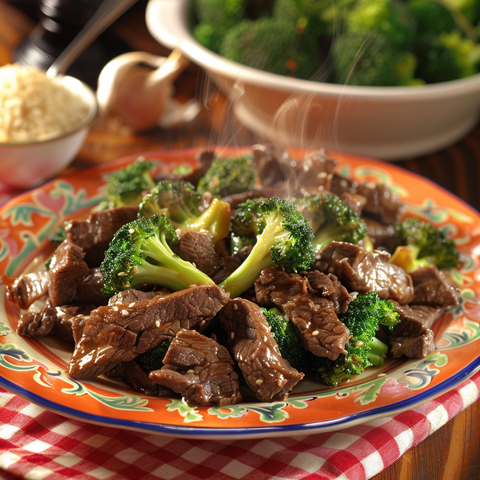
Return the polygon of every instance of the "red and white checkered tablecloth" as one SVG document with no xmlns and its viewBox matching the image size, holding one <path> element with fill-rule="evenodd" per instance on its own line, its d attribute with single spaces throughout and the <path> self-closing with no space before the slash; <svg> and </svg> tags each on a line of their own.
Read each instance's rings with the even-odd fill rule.
<svg viewBox="0 0 480 480">
<path fill-rule="evenodd" d="M 419 443 L 480 397 L 480 371 L 459 386 L 437 398 L 408 411 L 335 432 L 303 436 L 245 440 L 217 441 L 190 439 L 175 439 L 89 424 L 66 418 L 46 410 L 0 388 L 0 478 L 16 478 L 52 480 L 75 479 L 95 480 L 118 479 L 210 480 L 315 479 L 362 480 L 370 478 L 392 464 L 404 453 Z"/>
</svg>

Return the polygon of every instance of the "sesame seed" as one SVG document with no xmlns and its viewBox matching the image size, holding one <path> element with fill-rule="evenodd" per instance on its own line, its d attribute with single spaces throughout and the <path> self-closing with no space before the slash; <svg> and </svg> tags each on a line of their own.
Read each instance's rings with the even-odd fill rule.
<svg viewBox="0 0 480 480">
<path fill-rule="evenodd" d="M 116 306 L 114 306 L 113 309 L 114 311 L 118 311 L 118 307 Z"/>
<path fill-rule="evenodd" d="M 136 231 L 132 228 L 130 228 L 129 231 L 130 234 L 132 234 Z"/>
<path fill-rule="evenodd" d="M 185 373 L 190 374 L 194 374 L 194 370 L 192 369 L 190 369 Z"/>
<path fill-rule="evenodd" d="M 238 304 L 236 303 L 233 304 L 233 309 L 236 310 L 238 310 Z"/>
<path fill-rule="evenodd" d="M 125 272 L 124 272 L 120 272 L 116 275 L 120 277 L 127 275 L 126 274 Z"/>
<path fill-rule="evenodd" d="M 231 335 L 231 339 L 234 339 L 235 335 L 235 332 L 232 331 L 230 337 Z"/>
<path fill-rule="evenodd" d="M 277 383 L 278 387 L 282 387 L 284 382 L 280 379 L 278 379 L 276 383 Z"/>
<path fill-rule="evenodd" d="M 156 319 L 155 324 L 158 329 L 160 326 L 161 325 L 159 320 L 157 320 Z"/>
<path fill-rule="evenodd" d="M 128 316 L 129 314 L 130 313 L 126 310 L 124 308 L 121 312 L 122 315 L 124 316 Z"/>
<path fill-rule="evenodd" d="M 317 336 L 320 332 L 317 330 L 316 330 L 312 332 L 312 336 Z"/>
<path fill-rule="evenodd" d="M 260 385 L 265 381 L 262 379 L 257 379 L 255 383 L 258 385 Z"/>
<path fill-rule="evenodd" d="M 115 305 L 120 305 L 123 303 L 119 300 L 115 302 Z"/>
<path fill-rule="evenodd" d="M 203 327 L 205 325 L 206 321 L 204 320 L 202 320 L 201 324 L 200 322 L 200 327 Z"/>
<path fill-rule="evenodd" d="M 128 306 L 130 308 L 134 306 L 135 304 L 135 302 L 131 302 Z"/>
</svg>

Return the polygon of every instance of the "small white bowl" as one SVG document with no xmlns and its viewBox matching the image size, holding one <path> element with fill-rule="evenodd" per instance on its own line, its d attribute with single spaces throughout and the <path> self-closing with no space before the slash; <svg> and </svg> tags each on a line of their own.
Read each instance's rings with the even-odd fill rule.
<svg viewBox="0 0 480 480">
<path fill-rule="evenodd" d="M 34 187 L 49 179 L 59 172 L 72 161 L 82 146 L 89 129 L 98 113 L 98 106 L 94 91 L 88 86 L 76 78 L 58 75 L 54 80 L 59 82 L 82 97 L 88 108 L 88 112 L 82 122 L 73 129 L 55 137 L 39 141 L 11 143 L 0 143 L 0 184 L 9 188 L 20 189 L 26 189 Z"/>
<path fill-rule="evenodd" d="M 480 109 L 480 74 L 464 79 L 415 87 L 362 87 L 324 83 L 286 77 L 258 70 L 228 60 L 210 51 L 198 43 L 192 36 L 189 14 L 190 0 L 150 0 L 147 8 L 146 19 L 149 30 L 158 41 L 169 48 L 180 49 L 187 58 L 204 68 L 214 82 L 233 103 L 234 112 L 240 121 L 262 139 L 272 141 L 281 146 L 294 146 L 304 148 L 324 147 L 387 160 L 394 160 L 427 154 L 448 146 L 465 136 L 478 122 Z"/>
</svg>

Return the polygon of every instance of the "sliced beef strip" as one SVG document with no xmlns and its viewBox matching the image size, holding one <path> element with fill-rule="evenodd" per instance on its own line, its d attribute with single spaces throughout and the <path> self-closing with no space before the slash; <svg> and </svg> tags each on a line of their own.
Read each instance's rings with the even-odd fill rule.
<svg viewBox="0 0 480 480">
<path fill-rule="evenodd" d="M 207 232 L 183 231 L 178 234 L 179 241 L 177 245 L 172 246 L 172 250 L 181 258 L 186 261 L 193 263 L 198 269 L 210 277 L 220 268 L 222 263 L 221 258 L 216 252 L 211 233 Z"/>
<path fill-rule="evenodd" d="M 345 347 L 349 334 L 349 330 L 338 318 L 335 312 L 335 305 L 330 299 L 314 294 L 308 293 L 306 278 L 300 275 L 286 273 L 275 267 L 271 267 L 262 271 L 255 283 L 256 300 L 259 305 L 266 307 L 271 307 L 275 306 L 281 310 L 292 324 L 296 327 L 305 348 L 319 357 L 326 357 L 332 360 L 336 359 L 340 353 L 346 354 Z"/>
<path fill-rule="evenodd" d="M 359 216 L 361 216 L 362 211 L 365 206 L 367 201 L 363 195 L 348 193 L 350 192 L 344 192 L 340 197 L 341 200 Z"/>
<path fill-rule="evenodd" d="M 66 240 L 57 247 L 50 263 L 48 295 L 53 306 L 63 305 L 72 303 L 76 295 L 78 284 L 84 280 L 90 272 L 88 265 L 84 260 L 84 253 L 81 247 L 70 243 Z"/>
<path fill-rule="evenodd" d="M 394 235 L 395 229 L 393 225 L 385 225 L 375 220 L 369 218 L 363 217 L 368 229 L 368 237 L 371 241 L 375 249 L 384 248 L 388 251 L 393 253 L 395 246 L 395 242 Z"/>
<path fill-rule="evenodd" d="M 423 358 L 435 350 L 434 337 L 431 328 L 435 321 L 444 313 L 445 309 L 424 305 L 401 305 L 396 302 L 392 302 L 395 306 L 395 310 L 399 313 L 401 320 L 394 328 L 392 332 L 388 335 L 391 348 L 391 354 L 395 359 L 403 355 L 412 358 Z"/>
<path fill-rule="evenodd" d="M 250 253 L 253 247 L 254 246 L 245 246 L 240 251 L 233 255 L 229 256 L 221 257 L 221 265 L 220 269 L 215 272 L 211 278 L 217 285 L 223 281 L 240 266 Z"/>
<path fill-rule="evenodd" d="M 362 195 L 367 199 L 362 211 L 363 215 L 373 218 L 386 225 L 390 225 L 399 220 L 404 210 L 405 203 L 394 193 L 390 189 L 387 185 L 383 184 L 369 182 L 365 183 L 352 182 L 351 180 L 341 175 L 334 173 L 332 177 L 330 186 L 331 192 L 341 197 L 345 192 Z"/>
<path fill-rule="evenodd" d="M 236 210 L 238 206 L 248 200 L 261 199 L 268 199 L 277 196 L 281 198 L 285 198 L 286 190 L 282 187 L 263 187 L 256 189 L 247 191 L 233 194 L 223 197 L 222 200 L 230 205 L 232 213 Z"/>
<path fill-rule="evenodd" d="M 336 314 L 339 315 L 345 313 L 352 298 L 345 287 L 341 284 L 335 275 L 331 274 L 327 275 L 317 270 L 313 270 L 308 272 L 302 272 L 302 275 L 306 277 L 308 281 L 307 287 L 310 293 L 314 293 L 324 297 L 333 302 Z"/>
<path fill-rule="evenodd" d="M 164 397 L 174 397 L 175 393 L 171 389 L 150 380 L 148 373 L 144 371 L 136 361 L 134 360 L 127 362 L 123 362 L 118 365 L 105 374 L 110 378 L 124 381 L 136 391 L 143 393 L 144 395 Z"/>
<path fill-rule="evenodd" d="M 163 361 L 164 365 L 161 369 L 150 372 L 149 379 L 171 389 L 182 396 L 188 402 L 193 402 L 199 405 L 205 405 L 212 404 L 220 406 L 235 404 L 241 401 L 238 376 L 234 369 L 234 362 L 227 349 L 215 340 L 207 337 L 194 330 L 180 329 L 172 342 Z"/>
<path fill-rule="evenodd" d="M 116 207 L 110 209 L 104 210 L 91 214 L 86 221 L 74 220 L 70 221 L 65 228 L 68 242 L 81 247 L 85 254 L 85 260 L 90 268 L 99 267 L 104 258 L 104 254 L 108 247 L 114 235 L 120 227 L 136 219 L 138 212 L 138 207 Z"/>
<path fill-rule="evenodd" d="M 16 303 L 20 309 L 28 309 L 32 303 L 46 295 L 47 295 L 50 277 L 48 272 L 42 271 L 23 275 L 17 278 L 12 285 L 7 285 L 6 290 L 6 295 L 8 299 Z"/>
<path fill-rule="evenodd" d="M 434 339 L 434 335 L 432 330 L 426 329 L 424 333 L 417 337 L 406 337 L 404 338 L 400 337 L 390 340 L 391 354 L 395 359 L 404 355 L 410 358 L 423 358 L 435 350 Z"/>
<path fill-rule="evenodd" d="M 48 335 L 53 334 L 69 342 L 74 342 L 74 333 L 73 335 L 74 325 L 79 322 L 83 323 L 84 320 L 96 306 L 94 305 L 69 305 L 54 307 L 48 299 L 44 306 L 39 310 L 31 310 L 22 314 L 17 325 L 16 331 L 19 335 L 24 336 L 40 338 Z"/>
<path fill-rule="evenodd" d="M 314 267 L 322 272 L 334 274 L 340 281 L 344 285 L 351 290 L 362 294 L 375 291 L 383 299 L 397 300 L 401 304 L 406 304 L 412 301 L 414 294 L 412 278 L 400 267 L 389 262 L 390 253 L 379 251 L 370 252 L 358 246 L 345 242 L 330 242 L 320 253 L 319 259 L 315 263 Z"/>
<path fill-rule="evenodd" d="M 219 314 L 221 324 L 229 339 L 229 347 L 239 367 L 248 386 L 260 401 L 282 401 L 287 397 L 290 390 L 303 378 L 304 374 L 289 365 L 287 361 L 283 359 L 265 318 L 260 307 L 254 303 L 242 298 L 236 298 L 228 303 Z"/>
<path fill-rule="evenodd" d="M 68 372 L 73 378 L 93 378 L 113 368 L 121 362 L 133 360 L 136 356 L 159 345 L 164 335 L 174 335 L 182 328 L 192 329 L 202 327 L 213 318 L 230 299 L 224 290 L 215 285 L 194 286 L 165 296 L 158 296 L 131 304 L 102 306 L 93 311 L 84 325 L 82 336 L 77 343 L 69 365 Z"/>
<path fill-rule="evenodd" d="M 324 149 L 311 153 L 302 160 L 297 162 L 294 167 L 295 177 L 295 185 L 293 191 L 291 181 L 293 176 L 290 177 L 290 190 L 295 192 L 298 190 L 301 194 L 306 195 L 316 193 L 322 193 L 330 190 L 331 179 L 335 168 L 338 161 L 327 153 Z"/>
<path fill-rule="evenodd" d="M 159 295 L 165 296 L 171 293 L 167 290 L 163 289 L 159 291 L 144 291 L 136 289 L 129 289 L 117 293 L 112 296 L 108 301 L 108 305 L 112 305 L 129 304 L 133 302 L 137 302 L 143 300 L 149 300 Z"/>
<path fill-rule="evenodd" d="M 411 303 L 418 304 L 422 304 L 446 307 L 455 306 L 459 304 L 458 298 L 460 292 L 446 280 L 445 274 L 434 265 L 430 265 L 422 267 L 410 272 L 414 287 L 414 297 Z"/>
<path fill-rule="evenodd" d="M 105 305 L 108 303 L 108 297 L 102 293 L 103 283 L 102 275 L 100 269 L 98 268 L 91 268 L 88 273 L 77 285 L 73 302 L 81 304 L 94 304 L 98 306 Z"/>
<path fill-rule="evenodd" d="M 261 184 L 265 187 L 280 186 L 284 184 L 288 179 L 288 168 L 286 162 L 282 160 L 285 152 L 279 148 L 257 144 L 252 147 L 252 155 L 255 169 Z"/>
</svg>

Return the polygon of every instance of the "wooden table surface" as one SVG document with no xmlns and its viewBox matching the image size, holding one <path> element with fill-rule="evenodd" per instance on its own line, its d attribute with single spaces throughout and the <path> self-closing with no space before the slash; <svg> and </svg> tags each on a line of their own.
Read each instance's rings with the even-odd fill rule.
<svg viewBox="0 0 480 480">
<path fill-rule="evenodd" d="M 123 124 L 119 118 L 111 117 L 99 119 L 90 132 L 82 149 L 70 166 L 62 173 L 68 173 L 102 163 L 129 154 L 150 150 L 177 149 L 218 143 L 222 144 L 247 145 L 255 141 L 253 135 L 238 125 L 232 117 L 227 103 L 220 94 L 209 97 L 209 105 L 196 119 L 187 125 L 169 130 L 158 129 L 144 134 L 136 134 Z M 406 453 L 388 469 L 376 476 L 373 480 L 472 480 L 480 478 L 480 402 L 476 402 L 417 446 Z M 396 162 L 402 167 L 432 180 L 452 192 L 480 211 L 480 124 L 465 139 L 453 146 L 431 155 Z M 144 19 L 146 0 L 141 0 L 108 30 L 131 50 L 141 50 L 164 55 L 169 52 L 155 42 L 146 29 Z M 15 58 L 15 50 L 35 25 L 35 18 L 27 17 L 23 12 L 12 6 L 16 3 L 0 0 L 0 65 L 13 62 Z M 176 82 L 176 98 L 182 102 L 196 96 L 202 98 L 202 71 L 191 65 L 184 71 Z"/>
</svg>

